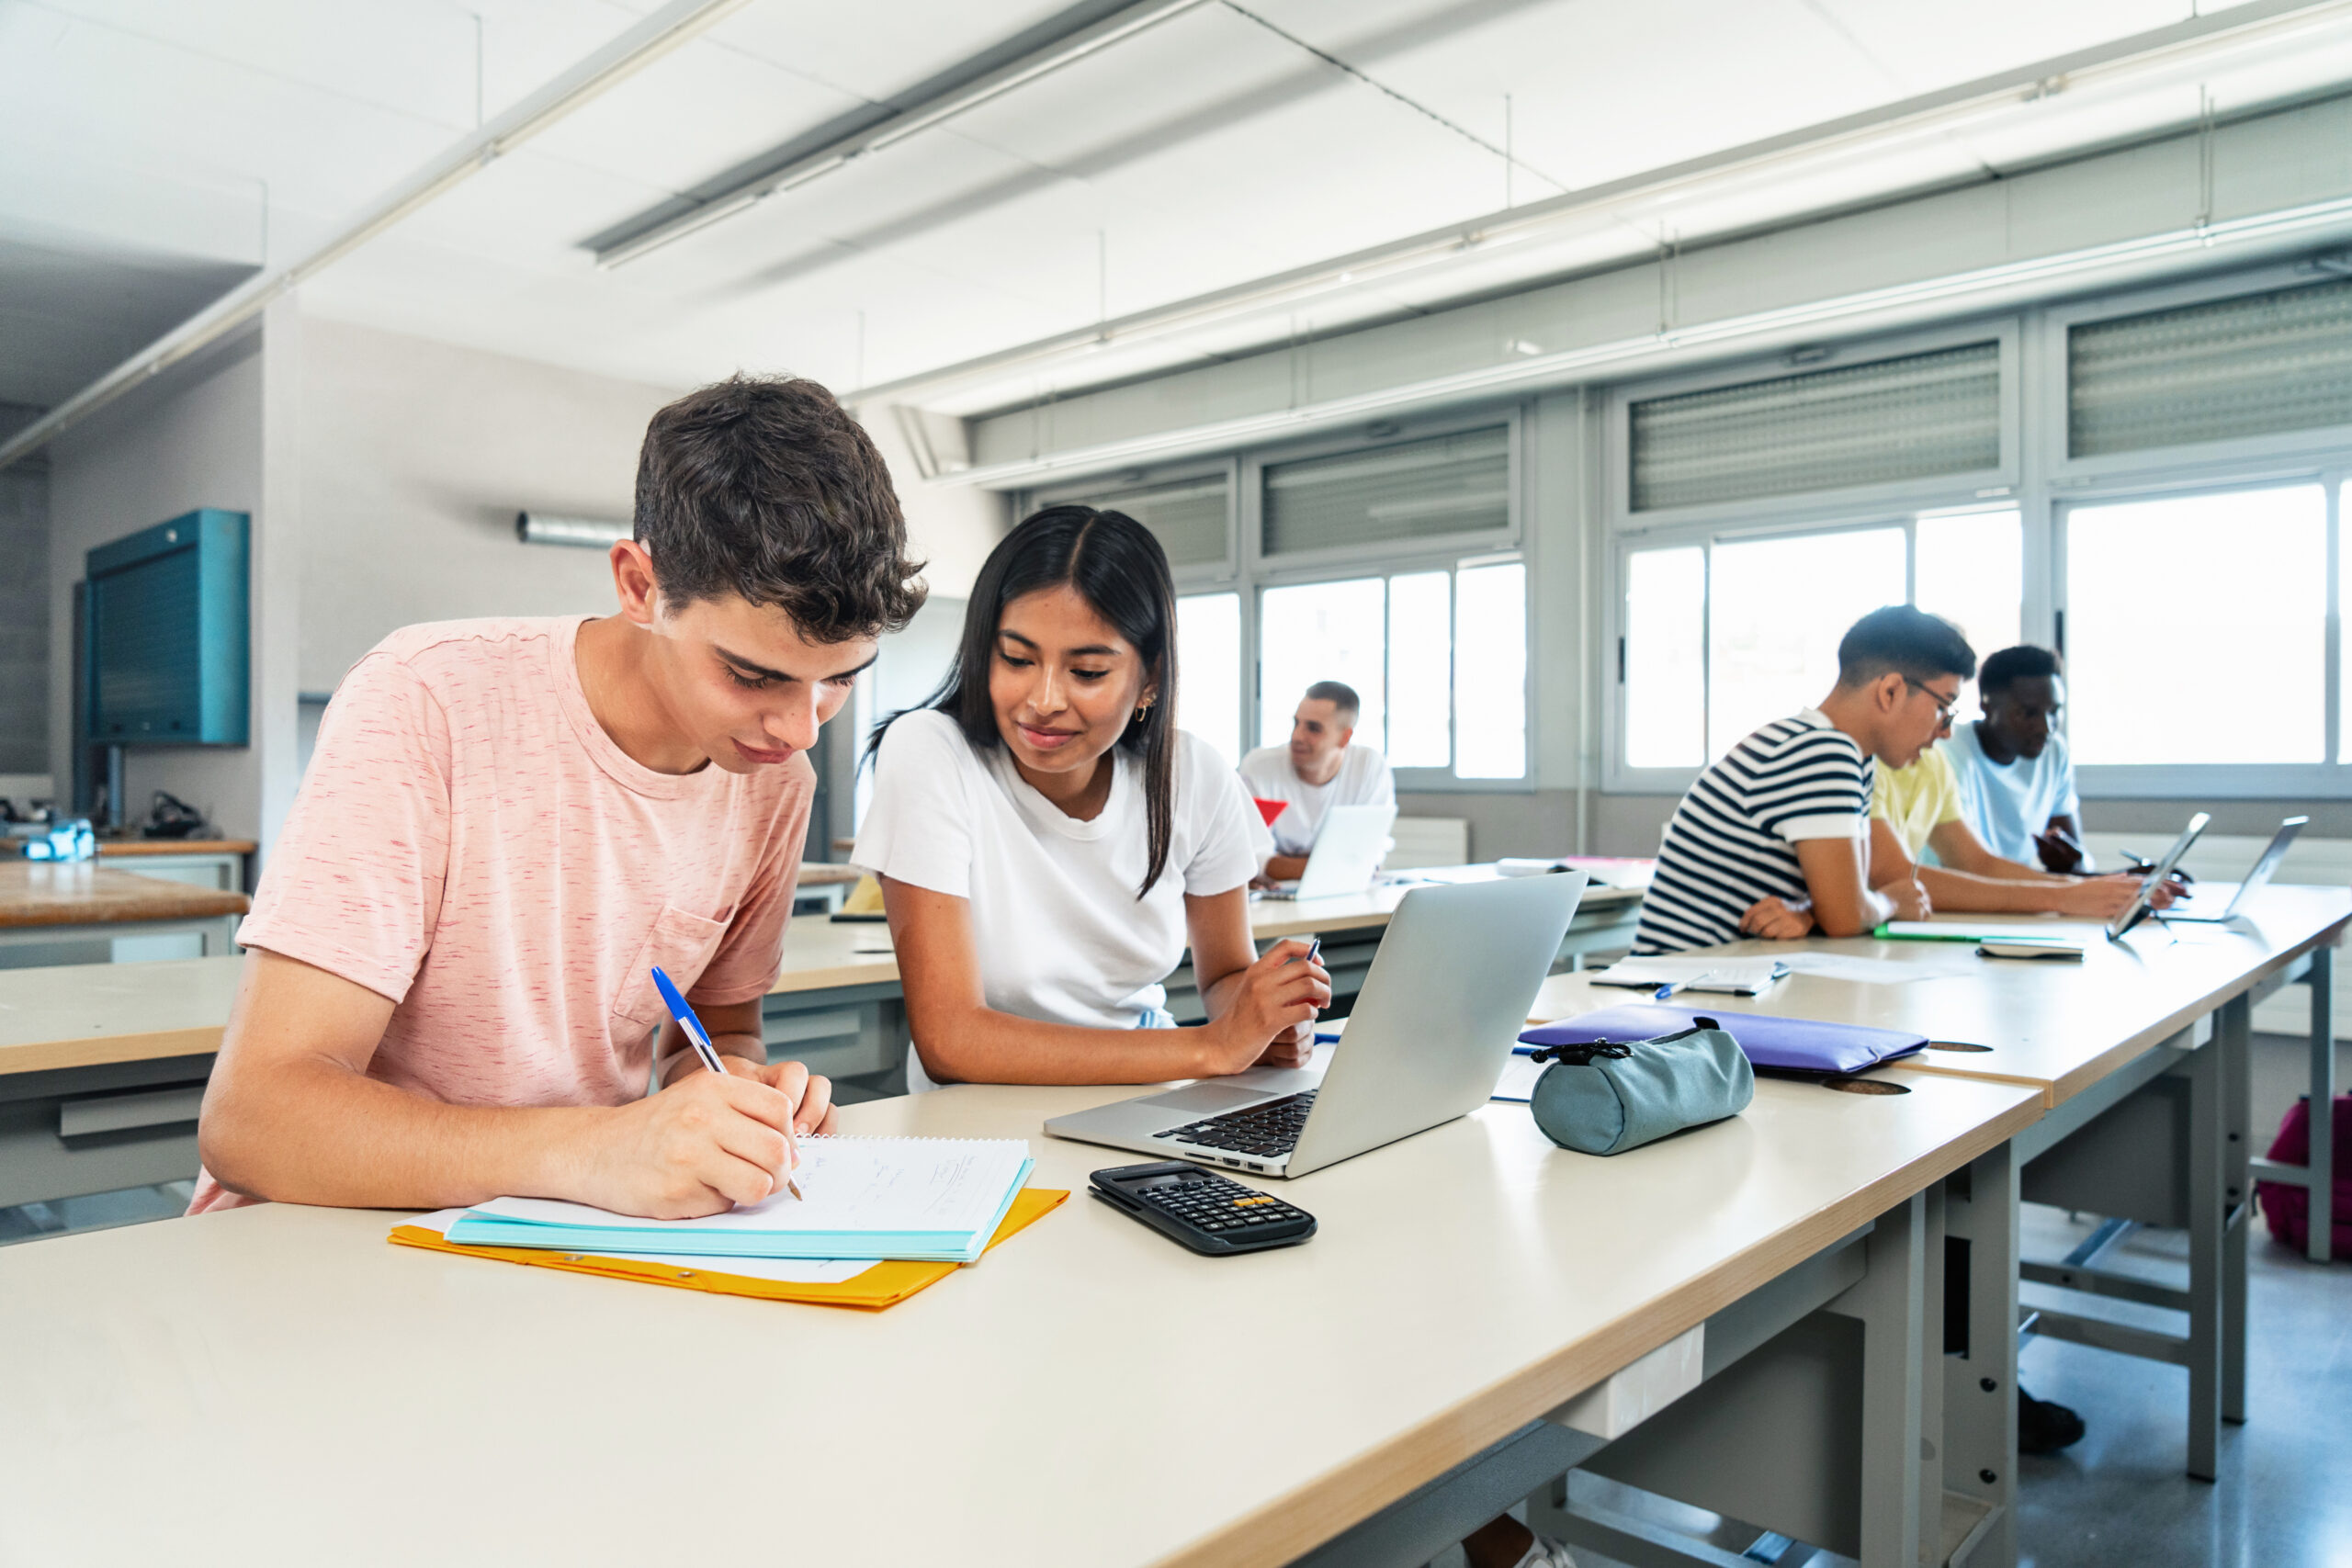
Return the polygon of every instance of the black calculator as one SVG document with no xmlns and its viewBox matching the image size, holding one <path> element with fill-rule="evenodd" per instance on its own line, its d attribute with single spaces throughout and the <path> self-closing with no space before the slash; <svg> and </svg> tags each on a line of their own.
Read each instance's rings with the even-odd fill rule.
<svg viewBox="0 0 2352 1568">
<path fill-rule="evenodd" d="M 1096 1170 L 1091 1176 L 1092 1194 L 1200 1254 L 1216 1256 L 1254 1251 L 1303 1243 L 1317 1232 L 1315 1217 L 1276 1197 L 1186 1162 L 1157 1162 Z"/>
</svg>

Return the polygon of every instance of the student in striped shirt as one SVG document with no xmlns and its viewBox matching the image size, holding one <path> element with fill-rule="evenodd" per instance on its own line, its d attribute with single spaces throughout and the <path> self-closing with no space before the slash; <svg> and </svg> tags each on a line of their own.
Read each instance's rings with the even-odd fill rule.
<svg viewBox="0 0 2352 1568">
<path fill-rule="evenodd" d="M 1668 823 L 1633 948 L 1637 955 L 1706 947 L 1748 936 L 1780 939 L 1859 935 L 1888 919 L 1921 919 L 1929 912 L 1929 898 L 1915 876 L 1871 887 L 1868 827 L 1876 763 L 1906 767 L 1941 733 L 1977 660 L 1963 637 L 1951 623 L 1906 605 L 1891 605 L 1861 617 L 1840 642 L 1838 682 L 1819 705 L 1766 726 L 1736 745 L 1700 776 Z"/>
</svg>

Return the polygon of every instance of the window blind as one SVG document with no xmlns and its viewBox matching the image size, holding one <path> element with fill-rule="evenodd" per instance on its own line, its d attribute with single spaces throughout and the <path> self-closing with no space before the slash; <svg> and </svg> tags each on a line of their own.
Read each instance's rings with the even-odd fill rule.
<svg viewBox="0 0 2352 1568">
<path fill-rule="evenodd" d="M 1263 471 L 1261 548 L 1270 557 L 1347 546 L 1406 541 L 1463 534 L 1502 531 L 1510 525 L 1508 427 L 1494 427 L 1358 451 L 1267 466 Z"/>
<path fill-rule="evenodd" d="M 2068 333 L 2069 455 L 2079 457 L 2352 423 L 2352 279 L 2262 293 L 2168 310 L 2074 325 Z"/>
<path fill-rule="evenodd" d="M 1228 554 L 1228 516 L 1227 482 L 1223 473 L 1087 498 L 1087 502 L 1101 510 L 1121 512 L 1138 521 L 1159 539 L 1173 568 L 1226 563 Z"/>
<path fill-rule="evenodd" d="M 1645 511 L 1807 492 L 1996 468 L 1999 463 L 1999 343 L 1989 341 L 1921 354 L 1634 402 L 1630 408 L 1632 507 Z"/>
</svg>

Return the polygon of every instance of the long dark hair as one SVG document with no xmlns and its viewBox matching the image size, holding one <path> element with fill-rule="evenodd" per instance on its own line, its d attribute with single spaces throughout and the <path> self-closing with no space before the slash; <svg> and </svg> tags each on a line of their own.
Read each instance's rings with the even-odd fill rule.
<svg viewBox="0 0 2352 1568">
<path fill-rule="evenodd" d="M 1139 754 L 1144 763 L 1149 863 L 1137 897 L 1148 894 L 1165 870 L 1171 841 L 1177 668 L 1175 589 L 1164 549 L 1150 532 L 1125 513 L 1077 504 L 1044 508 L 1017 525 L 990 552 L 977 577 L 954 665 L 938 689 L 921 705 L 949 714 L 976 750 L 988 750 L 1001 744 L 988 680 L 1002 613 L 1009 603 L 1030 593 L 1066 586 L 1074 590 L 1139 653 L 1157 700 L 1133 715 L 1116 747 Z M 865 750 L 873 760 L 895 712 L 876 729 Z"/>
</svg>

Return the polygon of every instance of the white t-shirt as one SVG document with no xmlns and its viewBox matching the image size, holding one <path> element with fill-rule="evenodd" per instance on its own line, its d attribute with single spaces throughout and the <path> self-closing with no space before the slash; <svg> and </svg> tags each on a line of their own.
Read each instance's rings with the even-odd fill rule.
<svg viewBox="0 0 2352 1568">
<path fill-rule="evenodd" d="M 1962 815 L 1979 840 L 1996 854 L 2037 868 L 2041 863 L 2033 837 L 2044 830 L 2052 816 L 2072 817 L 2080 825 L 2081 807 L 2064 739 L 2052 734 L 2039 758 L 2017 758 L 2007 764 L 1996 764 L 1983 752 L 1974 722 L 1956 725 L 1952 735 L 1939 744 L 1952 763 L 1960 789 Z M 2083 869 L 2091 869 L 2087 855 Z"/>
<path fill-rule="evenodd" d="M 1142 759 L 1120 748 L 1108 803 L 1091 821 L 1070 818 L 1021 778 L 1004 746 L 976 750 L 948 714 L 922 708 L 893 721 L 876 755 L 873 793 L 851 858 L 876 874 L 968 900 L 985 999 L 990 1009 L 1023 1017 L 1081 1026 L 1123 1029 L 1164 1021 L 1165 977 L 1180 964 L 1188 942 L 1184 895 L 1213 896 L 1244 886 L 1260 863 L 1266 833 L 1238 782 L 1209 746 L 1186 732 L 1177 732 L 1170 844 L 1166 867 L 1148 895 L 1137 897 L 1148 863 L 1148 829 Z M 918 1062 L 910 1060 L 910 1087 L 929 1087 Z"/>
<path fill-rule="evenodd" d="M 1287 807 L 1273 818 L 1271 828 L 1276 853 L 1301 857 L 1310 853 L 1330 807 L 1395 804 L 1394 774 L 1382 753 L 1368 747 L 1351 744 L 1341 752 L 1340 769 L 1329 783 L 1315 786 L 1298 777 L 1285 746 L 1262 747 L 1247 754 L 1238 771 L 1255 796 L 1287 803 Z"/>
</svg>

